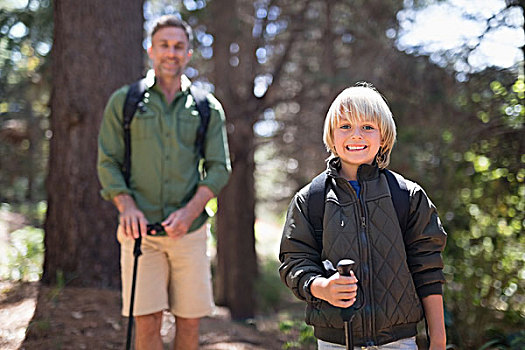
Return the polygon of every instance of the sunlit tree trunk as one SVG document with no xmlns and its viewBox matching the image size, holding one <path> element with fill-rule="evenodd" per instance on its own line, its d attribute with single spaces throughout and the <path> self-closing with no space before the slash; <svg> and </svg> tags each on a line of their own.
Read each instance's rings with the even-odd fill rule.
<svg viewBox="0 0 525 350">
<path fill-rule="evenodd" d="M 100 187 L 96 173 L 97 136 L 104 107 L 112 91 L 122 85 L 140 77 L 142 72 L 143 0 L 116 0 L 109 2 L 101 0 L 77 1 L 54 0 L 54 10 L 53 77 L 53 90 L 51 102 L 51 130 L 53 134 L 50 144 L 49 174 L 47 179 L 48 209 L 45 225 L 45 258 L 43 279 L 44 283 L 56 283 L 58 278 L 75 285 L 90 286 L 108 286 L 115 287 L 119 285 L 119 251 L 115 236 L 116 212 L 111 204 L 103 201 L 99 194 Z"/>
</svg>

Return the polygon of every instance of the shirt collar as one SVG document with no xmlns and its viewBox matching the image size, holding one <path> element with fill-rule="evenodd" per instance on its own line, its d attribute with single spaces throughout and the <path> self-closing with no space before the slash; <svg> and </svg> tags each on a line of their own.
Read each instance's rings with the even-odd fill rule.
<svg viewBox="0 0 525 350">
<path fill-rule="evenodd" d="M 156 82 L 155 73 L 153 69 L 149 69 L 147 73 L 145 79 L 146 85 L 148 89 L 150 89 L 154 86 Z M 191 82 L 189 78 L 185 75 L 181 75 L 181 90 L 182 92 L 186 92 L 189 88 L 191 86 Z"/>
</svg>

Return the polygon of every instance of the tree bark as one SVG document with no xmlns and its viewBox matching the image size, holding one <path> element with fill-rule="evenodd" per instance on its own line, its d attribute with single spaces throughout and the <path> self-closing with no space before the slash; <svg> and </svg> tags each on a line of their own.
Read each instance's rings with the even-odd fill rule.
<svg viewBox="0 0 525 350">
<path fill-rule="evenodd" d="M 255 217 L 254 158 L 254 145 L 253 124 L 255 120 L 254 114 L 246 111 L 256 111 L 257 102 L 252 93 L 238 88 L 252 86 L 254 73 L 252 69 L 245 67 L 253 65 L 254 53 L 246 39 L 250 40 L 251 28 L 243 28 L 238 14 L 240 3 L 234 0 L 230 0 L 226 3 L 215 1 L 211 3 L 212 9 L 212 26 L 215 38 L 214 45 L 214 80 L 217 87 L 217 95 L 226 110 L 230 152 L 232 163 L 232 174 L 229 182 L 219 196 L 217 224 L 218 232 L 217 255 L 217 271 L 215 289 L 216 303 L 229 307 L 233 319 L 246 319 L 254 316 L 255 310 L 254 284 L 257 273 L 257 265 L 254 230 Z M 233 38 L 239 44 L 241 60 L 239 66 L 235 67 L 230 64 L 230 48 Z M 243 101 L 241 106 L 236 101 Z"/>
<path fill-rule="evenodd" d="M 66 282 L 76 286 L 119 287 L 119 249 L 115 238 L 116 212 L 111 204 L 103 201 L 99 194 L 100 187 L 96 174 L 97 136 L 105 104 L 113 90 L 140 77 L 143 68 L 142 49 L 143 0 L 115 0 L 109 3 L 103 0 L 94 0 L 82 2 L 54 0 L 54 40 L 52 57 L 53 89 L 51 104 L 51 130 L 53 134 L 50 144 L 49 172 L 46 184 L 48 196 L 48 209 L 45 224 L 45 256 L 43 282 L 50 284 Z"/>
<path fill-rule="evenodd" d="M 255 312 L 254 283 L 257 276 L 257 262 L 255 248 L 254 226 L 255 220 L 254 162 L 253 145 L 253 135 L 244 123 L 236 123 L 236 129 L 243 129 L 230 134 L 230 152 L 234 160 L 232 165 L 233 169 L 230 181 L 219 197 L 218 203 L 219 207 L 217 223 L 218 229 L 218 250 L 217 298 L 218 302 L 228 306 L 233 319 L 244 319 L 253 317 Z"/>
</svg>

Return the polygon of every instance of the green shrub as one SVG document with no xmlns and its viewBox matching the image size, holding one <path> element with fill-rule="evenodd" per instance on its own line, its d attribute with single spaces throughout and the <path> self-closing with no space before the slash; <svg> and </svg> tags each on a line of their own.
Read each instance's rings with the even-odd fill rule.
<svg viewBox="0 0 525 350">
<path fill-rule="evenodd" d="M 13 232 L 9 236 L 8 243 L 1 243 L 0 250 L 4 252 L 0 256 L 0 279 L 5 279 L 29 281 L 37 281 L 41 278 L 44 252 L 44 246 L 43 242 L 44 234 L 44 230 L 30 226 L 25 227 Z"/>
<path fill-rule="evenodd" d="M 313 327 L 307 325 L 301 320 L 293 319 L 295 320 L 284 320 L 279 323 L 279 330 L 287 336 L 290 340 L 286 341 L 282 348 L 286 350 L 299 349 L 305 350 L 306 349 L 315 349 L 317 342 L 313 332 Z"/>
<path fill-rule="evenodd" d="M 278 272 L 279 262 L 271 259 L 265 259 L 260 262 L 260 269 L 258 277 L 256 281 L 256 288 L 258 307 L 259 311 L 263 313 L 272 313 L 280 309 L 284 300 L 290 300 L 291 293 L 281 281 Z"/>
</svg>

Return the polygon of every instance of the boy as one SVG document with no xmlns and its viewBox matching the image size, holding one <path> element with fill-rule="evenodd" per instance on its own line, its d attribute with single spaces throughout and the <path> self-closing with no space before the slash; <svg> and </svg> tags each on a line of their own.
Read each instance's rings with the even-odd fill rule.
<svg viewBox="0 0 525 350">
<path fill-rule="evenodd" d="M 442 293 L 444 280 L 441 254 L 446 242 L 446 236 L 434 206 L 420 186 L 405 179 L 409 194 L 409 206 L 406 230 L 402 232 L 392 199 L 385 171 L 396 136 L 395 125 L 392 114 L 382 96 L 369 84 L 361 84 L 344 90 L 333 102 L 325 119 L 323 141 L 331 153 L 326 172 L 328 177 L 324 206 L 322 245 L 316 240 L 313 226 L 309 219 L 308 196 L 311 183 L 296 194 L 290 204 L 284 228 L 279 257 L 281 278 L 298 298 L 307 302 L 306 323 L 314 326 L 314 333 L 318 340 L 319 349 L 344 349 L 345 338 L 341 308 L 347 308 L 357 303 L 361 306 L 351 324 L 354 345 L 360 347 L 399 349 L 416 349 L 417 323 L 425 316 L 428 324 L 431 349 L 445 349 L 446 342 Z M 351 276 L 342 276 L 325 269 L 327 259 L 333 265 L 344 258 L 353 259 L 356 263 Z"/>
</svg>

